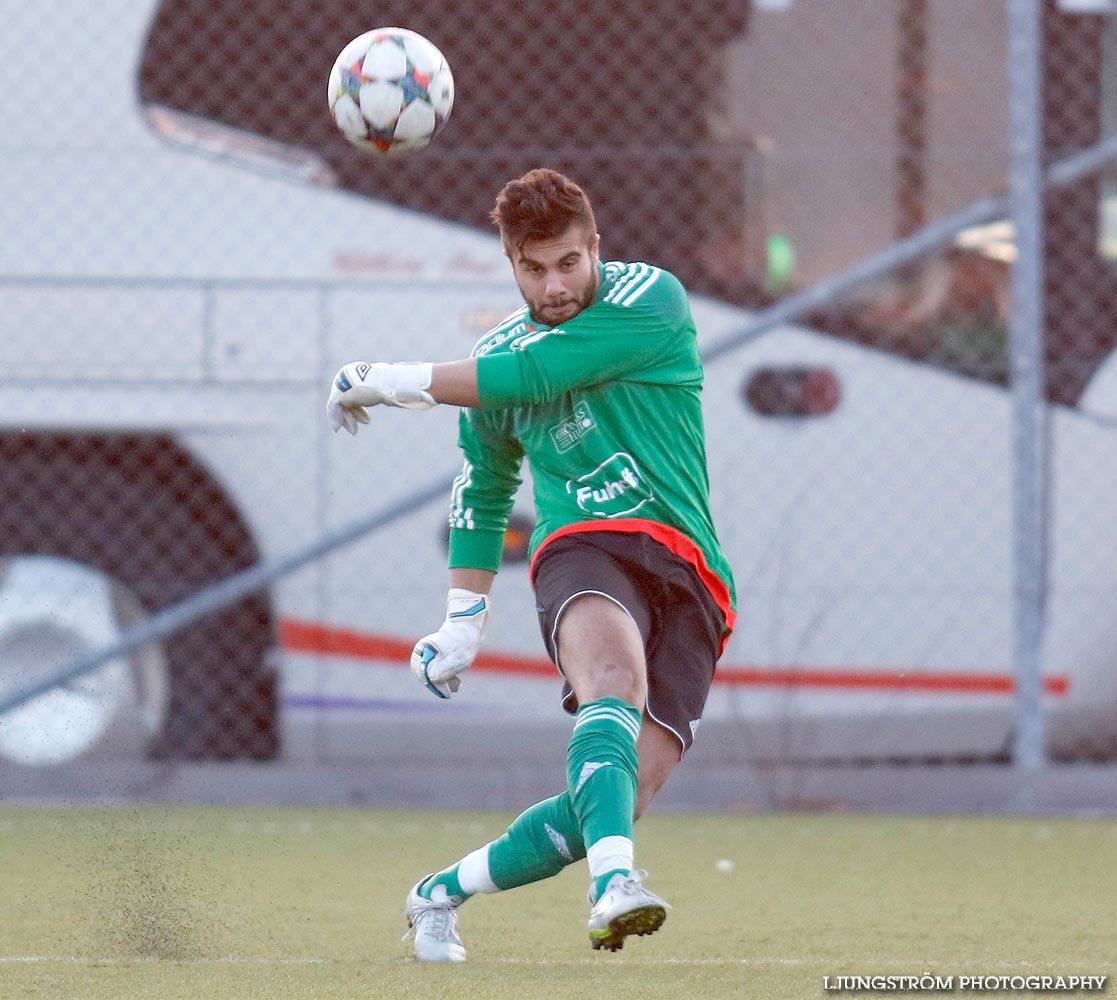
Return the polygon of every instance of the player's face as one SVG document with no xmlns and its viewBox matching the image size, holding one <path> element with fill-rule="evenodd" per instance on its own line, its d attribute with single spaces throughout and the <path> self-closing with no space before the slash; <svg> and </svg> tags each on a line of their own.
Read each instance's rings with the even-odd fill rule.
<svg viewBox="0 0 1117 1000">
<path fill-rule="evenodd" d="M 516 279 L 524 299 L 537 322 L 553 327 L 571 319 L 590 305 L 599 285 L 598 262 L 599 236 L 595 234 L 589 238 L 584 227 L 573 224 L 561 237 L 543 240 L 529 240 L 519 249 L 513 248 L 509 254 Z"/>
</svg>

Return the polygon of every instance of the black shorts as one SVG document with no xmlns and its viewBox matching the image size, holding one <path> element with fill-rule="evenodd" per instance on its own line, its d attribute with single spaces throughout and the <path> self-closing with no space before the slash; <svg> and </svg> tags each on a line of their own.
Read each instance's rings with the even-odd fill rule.
<svg viewBox="0 0 1117 1000">
<path fill-rule="evenodd" d="M 594 531 L 562 536 L 546 546 L 534 566 L 534 585 L 540 626 L 549 656 L 561 670 L 557 650 L 557 630 L 564 608 L 576 597 L 587 594 L 602 594 L 619 604 L 635 622 L 643 639 L 648 673 L 647 716 L 677 735 L 684 752 L 691 746 L 708 694 L 720 650 L 723 614 L 691 565 L 646 534 L 635 532 Z M 574 714 L 579 704 L 568 682 L 563 688 L 562 705 L 567 712 Z"/>
</svg>

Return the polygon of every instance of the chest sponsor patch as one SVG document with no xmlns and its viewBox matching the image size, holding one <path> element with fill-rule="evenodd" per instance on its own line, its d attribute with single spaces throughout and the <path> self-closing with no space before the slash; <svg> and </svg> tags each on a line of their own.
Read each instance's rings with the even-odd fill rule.
<svg viewBox="0 0 1117 1000">
<path fill-rule="evenodd" d="M 583 440 L 596 426 L 592 413 L 587 403 L 580 401 L 575 404 L 573 413 L 562 421 L 549 429 L 549 433 L 554 446 L 560 454 L 570 450 Z"/>
<path fill-rule="evenodd" d="M 567 492 L 574 496 L 580 509 L 590 516 L 604 518 L 628 516 L 655 499 L 647 482 L 633 458 L 627 453 L 617 452 L 591 472 L 579 478 L 567 481 Z"/>
</svg>

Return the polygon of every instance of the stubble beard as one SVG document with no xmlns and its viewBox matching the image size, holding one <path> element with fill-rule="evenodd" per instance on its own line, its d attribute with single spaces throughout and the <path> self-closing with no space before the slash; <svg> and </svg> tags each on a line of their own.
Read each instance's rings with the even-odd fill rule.
<svg viewBox="0 0 1117 1000">
<path fill-rule="evenodd" d="M 573 300 L 564 304 L 555 316 L 553 307 L 549 307 L 542 301 L 529 303 L 531 314 L 539 322 L 552 326 L 571 320 L 587 308 L 592 302 L 597 290 L 599 279 L 596 264 L 580 295 Z"/>
</svg>

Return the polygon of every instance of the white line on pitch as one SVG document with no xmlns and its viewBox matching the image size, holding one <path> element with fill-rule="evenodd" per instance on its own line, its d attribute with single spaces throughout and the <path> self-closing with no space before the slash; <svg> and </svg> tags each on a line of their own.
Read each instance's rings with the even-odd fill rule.
<svg viewBox="0 0 1117 1000">
<path fill-rule="evenodd" d="M 326 964 L 329 960 L 318 958 L 249 958 L 234 956 L 227 956 L 215 958 L 167 958 L 135 956 L 131 957 L 60 956 L 0 956 L 0 964 L 57 963 L 83 965 L 138 965 L 167 963 L 177 965 L 299 965 Z"/>
</svg>

